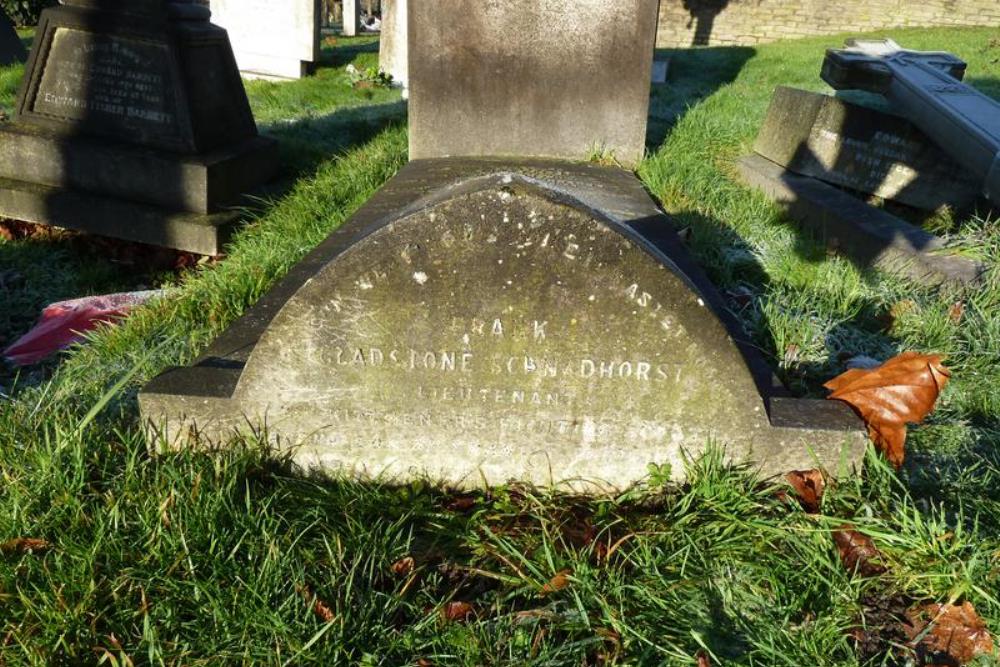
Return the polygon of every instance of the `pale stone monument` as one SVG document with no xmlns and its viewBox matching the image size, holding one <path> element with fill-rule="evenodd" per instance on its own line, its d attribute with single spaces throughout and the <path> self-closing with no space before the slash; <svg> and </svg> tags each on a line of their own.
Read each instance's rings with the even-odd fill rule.
<svg viewBox="0 0 1000 667">
<path fill-rule="evenodd" d="M 219 254 L 238 216 L 231 207 L 244 203 L 243 195 L 269 180 L 275 170 L 275 143 L 260 137 L 224 30 L 210 23 L 208 7 L 188 1 L 142 0 L 62 0 L 62 5 L 44 10 L 18 97 L 14 122 L 0 123 L 0 216 L 209 254 Z"/>
<path fill-rule="evenodd" d="M 380 36 L 380 68 L 385 72 L 392 75 L 395 84 L 407 88 L 409 80 L 409 58 L 408 47 L 409 39 L 408 0 L 383 0 L 382 7 L 382 20 Z"/>
<path fill-rule="evenodd" d="M 26 58 L 26 52 L 11 20 L 1 9 L 0 12 L 0 66 L 6 66 L 19 62 L 23 62 Z"/>
<path fill-rule="evenodd" d="M 465 488 L 518 480 L 585 491 L 625 488 L 647 477 L 651 464 L 682 478 L 685 458 L 703 452 L 710 441 L 726 447 L 731 460 L 752 462 L 768 474 L 823 465 L 835 474 L 858 462 L 866 443 L 861 422 L 843 403 L 790 398 L 731 320 L 718 293 L 688 255 L 668 220 L 629 170 L 583 163 L 590 149 L 574 127 L 633 163 L 641 153 L 658 1 L 642 0 L 624 6 L 600 0 L 507 0 L 467 14 L 446 34 L 437 17 L 462 15 L 463 0 L 425 0 L 411 8 L 411 133 L 419 155 L 189 367 L 167 371 L 144 389 L 139 402 L 154 448 L 225 443 L 249 430 L 265 434 L 304 468 L 404 481 L 418 476 Z M 509 56 L 538 48 L 537 33 L 523 30 L 522 16 L 540 11 L 576 19 L 546 36 L 546 56 L 562 66 L 556 75 Z M 485 129 L 532 125 L 481 144 L 450 142 L 434 115 L 466 132 L 457 111 L 474 114 Z M 585 90 L 589 104 L 571 104 Z M 528 139 L 550 135 L 533 147 Z"/>
<path fill-rule="evenodd" d="M 347 36 L 355 36 L 359 33 L 361 25 L 361 13 L 360 0 L 343 0 L 342 9 L 343 34 Z"/>
<path fill-rule="evenodd" d="M 276 79 L 298 79 L 308 75 L 320 57 L 321 0 L 286 0 L 279 2 L 272 0 L 211 0 L 213 21 L 228 31 L 240 72 L 247 78 Z M 345 9 L 351 1 L 345 0 Z"/>
</svg>

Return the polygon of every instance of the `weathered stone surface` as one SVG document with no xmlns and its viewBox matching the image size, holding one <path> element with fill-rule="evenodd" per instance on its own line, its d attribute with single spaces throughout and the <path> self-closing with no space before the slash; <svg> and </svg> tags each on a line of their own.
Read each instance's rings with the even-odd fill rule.
<svg viewBox="0 0 1000 667">
<path fill-rule="evenodd" d="M 307 75 L 312 67 L 320 58 L 320 34 L 321 0 L 286 0 L 277 3 L 273 0 L 211 0 L 213 20 L 228 31 L 240 71 L 249 78 L 282 79 L 297 79 Z M 345 22 L 348 14 L 345 10 Z M 351 3 L 347 0 L 345 6 Z"/>
<path fill-rule="evenodd" d="M 944 204 L 964 210 L 981 197 L 981 180 L 969 173 L 915 126 L 905 119 L 828 96 L 780 86 L 775 93 L 765 121 L 754 147 L 757 153 L 793 172 L 927 210 L 935 210 Z"/>
<path fill-rule="evenodd" d="M 343 0 L 342 5 L 342 16 L 343 34 L 347 36 L 355 36 L 360 32 L 362 11 L 360 5 L 360 0 Z"/>
<path fill-rule="evenodd" d="M 643 156 L 658 0 L 635 0 L 624 4 L 599 0 L 512 0 L 483 2 L 476 11 L 469 11 L 466 0 L 423 0 L 410 7 L 410 159 L 456 156 L 539 156 L 581 160 L 596 152 L 612 153 L 622 165 L 633 165 Z"/>
<path fill-rule="evenodd" d="M 732 459 L 755 461 L 768 474 L 821 464 L 835 471 L 859 458 L 864 441 L 857 418 L 843 404 L 782 399 L 760 357 L 737 340 L 717 294 L 691 261 L 636 177 L 622 170 L 564 163 L 447 160 L 414 161 L 229 331 L 193 368 L 168 372 L 145 389 L 139 400 L 144 417 L 166 444 L 181 444 L 193 432 L 208 442 L 225 442 L 239 431 L 261 426 L 304 467 L 373 475 L 392 480 L 424 476 L 464 487 L 519 479 L 539 484 L 564 483 L 576 489 L 623 488 L 645 477 L 650 463 L 670 464 L 675 475 L 682 476 L 684 455 L 698 455 L 710 440 L 726 445 Z"/>
<path fill-rule="evenodd" d="M 740 160 L 739 167 L 744 180 L 760 189 L 787 209 L 789 215 L 810 234 L 833 250 L 842 253 L 863 267 L 874 267 L 901 275 L 925 284 L 976 284 L 983 276 L 987 268 L 980 262 L 968 257 L 949 253 L 946 244 L 939 238 L 818 179 L 793 173 L 760 155 L 751 155 Z"/>
<path fill-rule="evenodd" d="M 6 66 L 19 62 L 23 62 L 26 58 L 26 52 L 16 32 L 13 24 L 9 17 L 0 8 L 0 66 Z"/>
<path fill-rule="evenodd" d="M 189 3 L 139 2 L 123 7 L 112 0 L 67 0 L 63 6 L 44 11 L 18 99 L 16 122 L 0 124 L 0 176 L 9 191 L 0 198 L 0 215 L 15 217 L 30 213 L 32 221 L 85 229 L 105 211 L 137 211 L 135 225 L 125 221 L 109 228 L 127 230 L 124 237 L 154 243 L 177 239 L 167 244 L 190 250 L 207 247 L 203 238 L 193 245 L 184 245 L 186 236 L 156 231 L 156 210 L 163 225 L 172 228 L 177 217 L 188 219 L 202 231 L 222 229 L 213 218 L 196 223 L 191 214 L 211 215 L 241 201 L 242 194 L 266 182 L 275 172 L 274 142 L 259 137 L 225 32 L 207 21 L 207 8 Z M 92 209 L 78 211 L 79 220 L 65 220 L 68 200 Z M 71 197 L 57 197 L 55 187 L 73 190 Z M 123 207 L 99 199 L 120 197 Z M 224 239 L 220 232 L 209 246 L 218 247 Z M 107 234 L 108 224 L 97 224 Z"/>
<path fill-rule="evenodd" d="M 380 52 L 379 61 L 380 69 L 387 73 L 392 75 L 394 84 L 404 87 L 408 87 L 409 79 L 409 52 L 408 47 L 409 37 L 408 0 L 382 0 L 382 21 L 380 33 Z"/>
</svg>

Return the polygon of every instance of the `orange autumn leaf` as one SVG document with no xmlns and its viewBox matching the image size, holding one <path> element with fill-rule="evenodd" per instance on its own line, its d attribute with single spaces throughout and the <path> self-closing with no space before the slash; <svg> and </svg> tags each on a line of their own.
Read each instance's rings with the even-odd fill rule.
<svg viewBox="0 0 1000 667">
<path fill-rule="evenodd" d="M 391 569 L 394 574 L 401 577 L 406 576 L 413 572 L 415 565 L 415 559 L 411 556 L 407 556 L 398 560 L 391 565 Z"/>
<path fill-rule="evenodd" d="M 475 613 L 475 609 L 471 603 L 463 601 L 453 601 L 448 603 L 442 608 L 441 613 L 444 620 L 450 622 L 461 622 L 469 620 Z"/>
<path fill-rule="evenodd" d="M 322 621 L 326 623 L 330 623 L 335 619 L 335 615 L 328 605 L 315 594 L 309 586 L 304 584 L 296 586 L 297 591 L 311 608 L 312 612 Z"/>
<path fill-rule="evenodd" d="M 909 640 L 914 643 L 922 664 L 964 665 L 974 660 L 979 655 L 994 655 L 994 644 L 984 622 L 979 616 L 970 602 L 966 601 L 960 605 L 950 604 L 943 605 L 934 603 L 917 606 L 907 611 L 906 615 L 908 623 L 904 628 Z"/>
<path fill-rule="evenodd" d="M 809 513 L 818 513 L 825 486 L 825 481 L 821 470 L 812 469 L 804 471 L 791 471 L 784 476 L 786 480 L 795 492 L 803 509 Z"/>
<path fill-rule="evenodd" d="M 938 397 L 950 378 L 950 371 L 942 365 L 940 355 L 925 355 L 913 352 L 905 352 L 872 369 L 851 369 L 823 385 L 832 391 L 828 399 L 844 401 L 854 408 L 867 424 L 870 437 L 893 465 L 898 468 L 904 460 L 906 432 L 906 423 L 919 423 L 932 411 Z"/>
<path fill-rule="evenodd" d="M 699 651 L 697 655 L 697 663 L 698 667 L 711 667 L 712 664 L 708 655 L 705 651 Z"/>
<path fill-rule="evenodd" d="M 566 588 L 570 583 L 568 577 L 571 571 L 569 570 L 562 570 L 552 577 L 540 590 L 540 595 L 546 595 Z"/>
</svg>

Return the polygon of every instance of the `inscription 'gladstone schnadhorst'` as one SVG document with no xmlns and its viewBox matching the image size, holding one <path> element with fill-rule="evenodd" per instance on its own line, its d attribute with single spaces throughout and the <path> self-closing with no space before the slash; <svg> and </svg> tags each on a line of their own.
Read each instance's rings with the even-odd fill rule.
<svg viewBox="0 0 1000 667">
<path fill-rule="evenodd" d="M 757 391 L 741 356 L 719 322 L 693 290 L 626 231 L 583 210 L 515 186 L 482 189 L 440 202 L 389 224 L 345 252 L 304 286 L 276 317 L 251 354 L 234 396 L 320 464 L 328 468 L 357 461 L 360 447 L 373 471 L 400 459 L 425 470 L 454 455 L 483 470 L 506 469 L 510 457 L 569 451 L 591 470 L 620 458 L 641 471 L 647 460 L 633 451 L 662 451 L 660 459 L 678 461 L 682 445 L 703 446 L 720 427 L 751 432 L 767 424 Z"/>
</svg>

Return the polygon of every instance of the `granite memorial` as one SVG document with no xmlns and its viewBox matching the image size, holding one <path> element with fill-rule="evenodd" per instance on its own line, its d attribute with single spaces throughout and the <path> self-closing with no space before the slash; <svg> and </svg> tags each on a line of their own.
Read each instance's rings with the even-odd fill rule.
<svg viewBox="0 0 1000 667">
<path fill-rule="evenodd" d="M 278 80 L 298 79 L 308 75 L 320 58 L 321 0 L 211 0 L 213 20 L 228 31 L 239 69 L 245 77 Z M 349 0 L 344 6 L 344 21 L 348 16 Z"/>
<path fill-rule="evenodd" d="M 19 62 L 23 62 L 26 58 L 26 52 L 16 31 L 13 23 L 7 15 L 0 8 L 0 66 L 8 66 Z"/>
<path fill-rule="evenodd" d="M 360 0 L 343 0 L 342 7 L 342 33 L 346 36 L 357 36 L 361 30 L 361 24 L 362 14 L 360 4 Z"/>
<path fill-rule="evenodd" d="M 274 141 L 259 137 L 225 31 L 209 22 L 209 9 L 193 2 L 151 0 L 62 0 L 62 5 L 44 10 L 18 97 L 14 122 L 0 123 L 0 216 L 210 254 L 218 254 L 237 216 L 226 208 L 242 202 L 242 195 L 267 180 L 275 170 Z"/>
<path fill-rule="evenodd" d="M 153 448 L 228 442 L 242 432 L 263 433 L 304 468 L 377 477 L 388 482 L 425 476 L 450 485 L 471 487 L 517 480 L 584 491 L 628 487 L 647 476 L 650 464 L 669 465 L 674 477 L 683 477 L 685 456 L 697 456 L 712 440 L 726 447 L 732 460 L 753 462 L 768 474 L 821 465 L 835 473 L 858 461 L 866 442 L 861 422 L 843 403 L 790 398 L 754 350 L 742 341 L 717 292 L 689 257 L 668 220 L 629 170 L 585 163 L 590 146 L 572 130 L 582 127 L 627 159 L 641 155 L 656 19 L 657 0 L 638 0 L 624 9 L 601 0 L 511 0 L 461 20 L 482 23 L 478 33 L 465 24 L 445 35 L 436 17 L 453 14 L 459 0 L 427 0 L 411 8 L 411 137 L 420 150 L 415 158 L 189 367 L 168 370 L 139 395 L 142 414 Z M 454 108 L 466 109 L 488 127 L 509 127 L 516 118 L 537 126 L 492 139 L 480 154 L 456 156 L 433 112 L 451 120 Z M 573 24 L 546 35 L 548 55 L 565 67 L 556 74 L 507 55 L 534 49 L 536 33 L 522 31 L 524 15 L 540 9 L 555 15 L 577 15 Z M 535 108 L 493 103 L 506 93 Z M 592 103 L 571 104 L 585 87 Z M 552 135 L 532 150 L 528 136 Z M 450 67 L 456 72 L 445 83 L 435 78 Z M 620 36 L 621 24 L 636 28 Z"/>
</svg>

